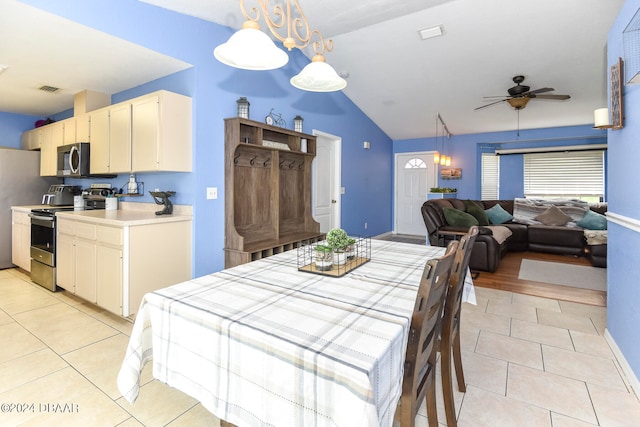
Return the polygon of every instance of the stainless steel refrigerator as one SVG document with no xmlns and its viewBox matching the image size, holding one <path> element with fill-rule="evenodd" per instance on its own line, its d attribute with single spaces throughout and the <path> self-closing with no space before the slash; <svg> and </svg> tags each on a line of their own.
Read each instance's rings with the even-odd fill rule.
<svg viewBox="0 0 640 427">
<path fill-rule="evenodd" d="M 0 147 L 0 269 L 13 267 L 12 261 L 12 234 L 11 207 L 16 206 L 41 204 L 43 195 L 48 191 L 49 186 L 60 182 L 59 178 L 48 178 L 40 177 L 40 152 L 6 148 Z"/>
</svg>

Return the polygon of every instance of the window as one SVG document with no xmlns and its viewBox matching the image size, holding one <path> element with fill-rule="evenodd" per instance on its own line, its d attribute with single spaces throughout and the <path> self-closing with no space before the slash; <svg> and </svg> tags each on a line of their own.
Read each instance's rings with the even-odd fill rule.
<svg viewBox="0 0 640 427">
<path fill-rule="evenodd" d="M 483 153 L 481 157 L 481 172 L 482 176 L 481 187 L 481 200 L 499 200 L 499 173 L 500 157 L 492 153 Z"/>
<path fill-rule="evenodd" d="M 599 150 L 595 151 L 582 151 L 524 154 L 524 196 L 534 198 L 573 198 L 593 202 L 600 201 L 604 194 L 604 151 Z"/>
<path fill-rule="evenodd" d="M 404 167 L 405 169 L 414 168 L 422 169 L 427 168 L 427 166 L 424 161 L 418 158 L 414 158 L 412 159 L 411 159 L 406 162 Z"/>
</svg>

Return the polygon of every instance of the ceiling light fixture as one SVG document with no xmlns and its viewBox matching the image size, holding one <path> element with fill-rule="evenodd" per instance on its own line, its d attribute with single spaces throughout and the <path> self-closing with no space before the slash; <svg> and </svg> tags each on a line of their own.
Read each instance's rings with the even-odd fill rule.
<svg viewBox="0 0 640 427">
<path fill-rule="evenodd" d="M 430 38 L 441 36 L 444 34 L 444 30 L 442 25 L 438 25 L 436 26 L 435 26 L 418 30 L 419 35 L 422 40 L 426 40 Z"/>
<path fill-rule="evenodd" d="M 250 8 L 250 14 L 245 7 L 244 0 L 240 0 L 241 11 L 247 20 L 242 24 L 242 29 L 233 34 L 227 42 L 216 47 L 214 51 L 215 58 L 227 65 L 237 68 L 251 70 L 270 70 L 282 67 L 288 62 L 288 54 L 277 47 L 269 36 L 260 30 L 258 22 L 262 16 L 272 35 L 278 40 L 290 51 L 294 48 L 303 49 L 312 43 L 315 54 L 310 64 L 304 67 L 302 71 L 290 80 L 293 86 L 303 90 L 318 92 L 329 92 L 343 89 L 347 84 L 325 60 L 324 55 L 325 51 L 329 52 L 333 50 L 333 42 L 325 39 L 318 30 L 311 30 L 308 20 L 301 9 L 298 0 L 292 0 L 296 10 L 292 10 L 291 0 L 287 0 L 282 4 L 273 6 L 273 18 L 268 9 L 268 0 L 258 0 L 259 7 Z M 317 40 L 311 41 L 314 36 Z M 292 15 L 297 10 L 296 16 Z"/>
</svg>

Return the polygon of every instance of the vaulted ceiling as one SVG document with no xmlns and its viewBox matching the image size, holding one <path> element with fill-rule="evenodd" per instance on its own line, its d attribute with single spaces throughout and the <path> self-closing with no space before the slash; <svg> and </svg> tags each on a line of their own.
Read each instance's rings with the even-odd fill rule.
<svg viewBox="0 0 640 427">
<path fill-rule="evenodd" d="M 452 134 L 463 134 L 586 124 L 593 123 L 593 110 L 607 105 L 607 70 L 606 55 L 607 33 L 625 0 L 350 0 L 298 1 L 312 26 L 334 41 L 334 50 L 325 55 L 328 62 L 340 73 L 348 75 L 345 94 L 393 139 L 434 136 L 436 114 L 440 113 Z M 0 40 L 12 40 L 12 44 L 0 48 L 0 63 L 11 66 L 0 77 L 0 110 L 27 114 L 46 115 L 71 107 L 47 102 L 49 94 L 33 95 L 35 87 L 46 84 L 59 85 L 71 94 L 86 88 L 113 93 L 185 68 L 190 65 L 21 4 L 18 0 L 0 0 Z M 244 20 L 237 0 L 140 0 L 148 3 L 238 29 Z M 534 99 L 519 114 L 505 102 L 474 111 L 486 103 L 485 96 L 507 95 L 514 75 L 522 75 L 532 90 L 544 87 L 554 88 L 553 94 L 570 94 L 571 98 L 563 101 Z M 444 36 L 421 41 L 417 30 L 441 24 Z M 70 66 L 65 51 L 82 51 L 83 67 Z M 117 55 L 118 61 L 105 61 L 97 46 L 109 46 L 110 55 Z M 66 21 L 64 26 L 52 26 L 50 19 Z M 255 6 L 258 0 L 245 0 L 248 6 Z M 123 66 L 133 75 L 122 75 Z M 37 43 L 47 39 L 46 48 Z"/>
</svg>

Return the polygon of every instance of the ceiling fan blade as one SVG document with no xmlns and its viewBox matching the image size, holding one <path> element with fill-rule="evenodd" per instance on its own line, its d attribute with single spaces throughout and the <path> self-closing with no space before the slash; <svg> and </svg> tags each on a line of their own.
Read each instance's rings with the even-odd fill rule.
<svg viewBox="0 0 640 427">
<path fill-rule="evenodd" d="M 542 88 L 527 92 L 522 95 L 524 96 L 528 96 L 532 94 L 536 94 L 554 91 L 554 89 L 552 88 L 544 87 L 546 88 Z"/>
<path fill-rule="evenodd" d="M 535 95 L 530 98 L 534 98 L 541 99 L 560 100 L 563 100 L 570 99 L 570 96 L 568 95 L 553 95 L 549 94 L 551 95 Z"/>
<path fill-rule="evenodd" d="M 483 106 L 478 107 L 474 109 L 474 111 L 488 107 L 505 101 L 508 99 L 502 99 L 504 100 L 495 101 L 490 103 Z"/>
<path fill-rule="evenodd" d="M 500 95 L 498 96 L 485 96 L 482 98 L 510 98 L 510 96 Z"/>
</svg>

